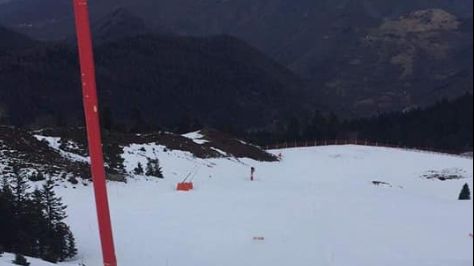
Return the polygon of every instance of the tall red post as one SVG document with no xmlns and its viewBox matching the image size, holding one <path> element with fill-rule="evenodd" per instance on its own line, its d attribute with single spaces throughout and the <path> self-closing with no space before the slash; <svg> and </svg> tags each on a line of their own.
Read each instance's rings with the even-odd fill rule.
<svg viewBox="0 0 474 266">
<path fill-rule="evenodd" d="M 91 159 L 91 171 L 93 180 L 97 212 L 100 236 L 104 263 L 104 266 L 117 266 L 115 252 L 111 219 L 107 194 L 106 180 L 100 128 L 99 114 L 94 61 L 92 38 L 89 19 L 88 4 L 87 0 L 73 0 L 79 53 L 81 69 L 81 75 L 83 95 L 83 100 L 88 140 L 89 152 Z"/>
</svg>

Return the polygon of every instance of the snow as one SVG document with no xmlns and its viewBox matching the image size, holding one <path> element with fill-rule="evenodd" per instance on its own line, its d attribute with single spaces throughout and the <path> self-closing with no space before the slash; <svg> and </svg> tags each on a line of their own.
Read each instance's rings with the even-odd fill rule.
<svg viewBox="0 0 474 266">
<path fill-rule="evenodd" d="M 45 141 L 48 145 L 51 148 L 57 151 L 64 157 L 69 159 L 73 161 L 83 162 L 86 163 L 90 163 L 90 157 L 85 157 L 80 155 L 65 151 L 61 149 L 61 138 L 59 137 L 54 137 L 46 136 L 37 135 L 33 136 L 38 140 L 41 141 Z M 68 142 L 69 147 L 75 147 L 76 144 L 72 142 Z"/>
<path fill-rule="evenodd" d="M 129 145 L 124 150 L 125 169 L 131 173 L 138 162 L 146 163 L 146 158 L 159 157 L 165 176 L 163 180 L 138 176 L 129 179 L 127 183 L 108 183 L 118 260 L 120 266 L 289 266 L 471 266 L 473 262 L 473 239 L 469 236 L 473 227 L 473 201 L 458 201 L 457 196 L 466 182 L 473 188 L 473 159 L 382 148 L 355 146 L 334 146 L 271 151 L 284 156 L 282 162 L 266 163 L 245 159 L 198 159 L 183 151 L 169 151 L 158 144 Z M 79 254 L 73 262 L 60 266 L 73 265 L 82 262 L 89 266 L 102 265 L 92 186 L 80 186 L 75 189 L 61 187 L 56 189 L 68 205 L 68 220 L 78 241 Z M 421 178 L 430 171 L 444 172 L 448 170 L 463 174 L 465 179 L 444 181 Z M 198 173 L 194 177 L 195 190 L 188 192 L 176 192 L 175 187 L 187 174 L 194 171 Z M 256 167 L 256 181 L 249 182 L 250 166 Z M 392 186 L 374 186 L 373 181 L 387 182 Z M 6 260 L 0 257 L 0 265 L 4 266 Z M 49 266 L 39 263 L 31 266 Z"/>
<path fill-rule="evenodd" d="M 0 255 L 0 266 L 10 266 L 15 265 L 11 263 L 14 259 L 16 257 L 12 254 L 11 254 L 5 253 L 7 254 Z M 27 261 L 31 263 L 29 264 L 32 266 L 53 266 L 58 264 L 54 264 L 42 261 L 38 259 L 31 258 L 27 258 Z M 80 264 L 76 263 L 62 263 L 61 265 L 67 266 L 71 266 L 75 265 L 76 266 Z"/>
<path fill-rule="evenodd" d="M 196 143 L 201 145 L 209 142 L 210 141 L 203 139 L 206 137 L 199 132 L 201 131 L 195 131 L 197 132 L 193 132 L 182 135 L 182 136 L 192 140 Z"/>
</svg>

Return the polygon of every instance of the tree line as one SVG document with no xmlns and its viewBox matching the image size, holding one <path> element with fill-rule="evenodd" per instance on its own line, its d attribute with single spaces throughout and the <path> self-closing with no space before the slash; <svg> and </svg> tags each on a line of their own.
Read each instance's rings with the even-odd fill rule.
<svg viewBox="0 0 474 266">
<path fill-rule="evenodd" d="M 54 190 L 55 184 L 51 177 L 47 177 L 40 188 L 31 189 L 27 176 L 16 167 L 14 167 L 11 173 L 1 173 L 0 179 L 0 253 L 5 252 L 9 252 L 42 259 L 54 263 L 66 260 L 73 257 L 77 254 L 77 250 L 74 236 L 69 227 L 65 222 L 66 217 L 66 206 L 62 203 L 62 199 L 56 195 Z"/>
<path fill-rule="evenodd" d="M 441 100 L 432 106 L 424 108 L 415 108 L 402 112 L 396 112 L 376 115 L 372 117 L 348 120 L 344 120 L 333 114 L 316 111 L 310 119 L 303 120 L 294 117 L 278 128 L 271 130 L 262 130 L 246 132 L 235 131 L 231 132 L 263 146 L 288 142 L 318 141 L 344 139 L 356 140 L 356 139 L 382 143 L 401 145 L 413 147 L 426 147 L 461 152 L 472 151 L 473 145 L 473 94 L 467 94 L 453 100 Z"/>
</svg>

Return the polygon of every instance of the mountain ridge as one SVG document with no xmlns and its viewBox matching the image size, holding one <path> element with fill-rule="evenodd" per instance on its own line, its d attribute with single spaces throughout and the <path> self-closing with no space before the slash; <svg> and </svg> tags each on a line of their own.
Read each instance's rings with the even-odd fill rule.
<svg viewBox="0 0 474 266">
<path fill-rule="evenodd" d="M 298 104 L 297 110 L 301 110 L 310 103 L 306 99 L 302 105 L 300 100 L 306 98 L 301 80 L 287 69 L 244 42 L 230 36 L 198 37 L 187 37 L 146 34 L 98 43 L 95 49 L 99 93 L 103 113 L 109 125 L 127 130 L 164 127 L 187 131 L 194 124 L 212 127 L 265 128 L 282 119 Z M 75 48 L 66 43 L 56 43 L 42 42 L 32 47 L 0 55 L 0 105 L 4 122 L 20 126 L 38 127 L 56 125 L 76 125 L 82 123 L 82 110 L 77 52 Z"/>
</svg>

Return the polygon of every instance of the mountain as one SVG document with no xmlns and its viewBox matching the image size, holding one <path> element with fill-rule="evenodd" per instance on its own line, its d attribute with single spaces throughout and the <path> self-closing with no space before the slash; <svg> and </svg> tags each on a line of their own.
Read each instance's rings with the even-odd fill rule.
<svg viewBox="0 0 474 266">
<path fill-rule="evenodd" d="M 433 103 L 442 97 L 455 97 L 472 90 L 472 60 L 467 55 L 472 54 L 472 30 L 473 0 L 402 0 L 398 1 L 384 0 L 240 0 L 226 1 L 204 0 L 200 1 L 188 0 L 102 0 L 90 2 L 91 15 L 94 25 L 110 25 L 109 20 L 123 27 L 95 27 L 98 42 L 105 36 L 136 36 L 135 31 L 141 32 L 145 23 L 148 29 L 185 36 L 206 36 L 218 34 L 228 34 L 243 40 L 262 51 L 297 74 L 307 82 L 308 89 L 313 90 L 313 97 L 321 99 L 320 104 L 347 117 L 372 115 L 379 112 L 394 111 Z M 2 5 L 0 12 L 0 22 L 40 39 L 62 39 L 71 37 L 74 30 L 70 2 L 57 0 L 16 0 Z M 402 25 L 407 20 L 422 26 L 430 23 L 431 18 L 437 19 L 438 15 L 452 21 L 459 21 L 459 26 L 448 28 L 427 28 L 423 31 L 400 35 L 386 27 L 387 23 Z M 119 10 L 119 16 L 114 15 L 114 10 Z"/>
<path fill-rule="evenodd" d="M 35 44 L 36 42 L 29 38 L 23 35 L 10 30 L 0 25 L 0 53 L 4 52 L 8 49 L 9 50 L 26 48 L 31 46 Z"/>
<path fill-rule="evenodd" d="M 308 57 L 309 61 L 298 62 L 298 67 L 308 76 L 313 76 L 310 87 L 316 89 L 326 105 L 337 113 L 346 116 L 369 116 L 379 113 L 403 110 L 419 106 L 427 106 L 443 98 L 453 98 L 473 90 L 473 38 L 472 19 L 463 20 L 441 9 L 429 9 L 410 13 L 395 19 L 387 20 L 355 37 L 344 37 L 339 40 L 347 45 L 340 47 L 334 47 L 322 65 Z"/>
<path fill-rule="evenodd" d="M 146 34 L 152 33 L 152 30 L 148 28 L 147 23 L 142 19 L 133 14 L 126 9 L 122 8 L 117 8 L 109 14 L 95 22 L 92 27 L 92 31 L 94 32 L 94 42 L 97 43 L 103 43 L 103 42 L 119 40 L 128 37 L 133 37 Z"/>
<path fill-rule="evenodd" d="M 145 0 L 103 0 L 90 2 L 91 12 L 94 20 L 104 17 L 116 8 L 126 8 L 146 19 L 155 26 L 165 26 L 177 33 L 206 35 L 226 33 L 240 36 L 254 44 L 253 39 L 257 40 L 265 46 L 283 47 L 283 43 L 271 45 L 273 39 L 302 44 L 298 39 L 304 38 L 309 39 L 318 40 L 331 29 L 335 30 L 339 23 L 355 22 L 353 25 L 339 25 L 359 27 L 365 25 L 371 21 L 378 21 L 388 18 L 394 18 L 416 10 L 432 8 L 440 8 L 461 17 L 472 17 L 472 1 L 468 0 L 447 1 L 443 0 L 402 0 L 398 1 L 382 0 L 299 0 L 289 2 L 285 0 L 245 0 L 225 1 L 161 0 L 157 1 Z M 65 32 L 57 28 L 54 32 L 47 29 L 67 23 L 72 24 L 72 8 L 70 2 L 57 0 L 45 0 L 40 2 L 33 0 L 16 0 L 3 4 L 0 14 L 0 21 L 26 30 L 37 36 L 60 38 Z M 36 28 L 44 31 L 34 32 Z M 314 34 L 304 34 L 310 32 Z"/>
<path fill-rule="evenodd" d="M 293 113 L 297 114 L 310 103 L 299 78 L 290 71 L 267 57 L 244 42 L 230 36 L 217 36 L 204 38 L 155 35 L 143 35 L 99 44 L 96 48 L 96 57 L 99 91 L 105 121 L 108 126 L 127 130 L 163 127 L 170 129 L 187 130 L 198 125 L 222 128 L 228 127 L 244 129 L 269 127 Z M 34 47 L 0 55 L 0 104 L 5 122 L 20 126 L 76 125 L 82 123 L 81 94 L 76 50 L 65 43 L 40 43 Z"/>
</svg>

